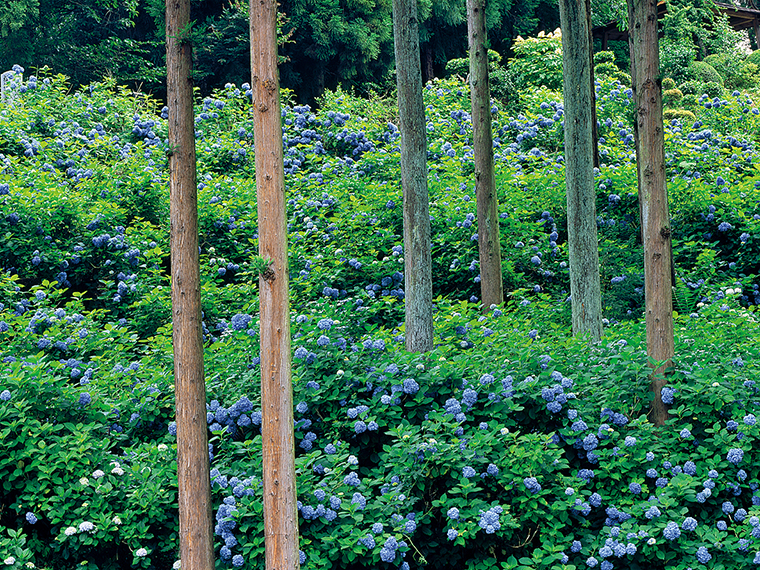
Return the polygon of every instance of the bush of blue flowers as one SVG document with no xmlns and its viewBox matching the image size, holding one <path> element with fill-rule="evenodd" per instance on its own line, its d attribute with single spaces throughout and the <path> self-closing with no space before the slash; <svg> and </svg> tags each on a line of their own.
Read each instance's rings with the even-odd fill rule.
<svg viewBox="0 0 760 570">
<path fill-rule="evenodd" d="M 595 176 L 605 321 L 605 340 L 591 346 L 570 336 L 561 95 L 546 88 L 522 93 L 520 113 L 507 114 L 495 100 L 492 109 L 507 302 L 501 307 L 480 307 L 469 87 L 455 78 L 425 86 L 435 293 L 435 349 L 421 356 L 404 351 L 402 206 L 396 114 L 392 101 L 329 92 L 314 109 L 284 101 L 283 125 L 288 201 L 297 485 L 302 568 L 324 569 L 490 568 L 539 569 L 744 569 L 760 564 L 760 481 L 757 323 L 760 210 L 760 120 L 754 92 L 724 92 L 720 98 L 699 94 L 694 122 L 665 125 L 675 260 L 676 355 L 663 396 L 671 413 L 667 425 L 655 429 L 646 419 L 651 397 L 642 313 L 643 287 L 630 90 L 612 77 L 597 82 L 601 164 Z M 16 68 L 11 103 L 0 109 L 0 556 L 6 568 L 74 569 L 179 568 L 170 309 L 166 110 L 148 97 L 105 81 L 71 93 L 65 79 L 41 69 L 38 77 Z M 198 102 L 196 112 L 204 340 L 217 568 L 263 568 L 257 282 L 257 224 L 249 85 L 231 85 Z"/>
</svg>

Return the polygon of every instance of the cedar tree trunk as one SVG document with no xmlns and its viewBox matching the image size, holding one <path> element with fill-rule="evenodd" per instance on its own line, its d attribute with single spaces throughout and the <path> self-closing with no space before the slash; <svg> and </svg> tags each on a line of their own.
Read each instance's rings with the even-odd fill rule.
<svg viewBox="0 0 760 570">
<path fill-rule="evenodd" d="M 177 438 L 177 467 L 181 562 L 184 570 L 214 570 L 214 558 L 204 371 L 201 311 L 194 114 L 193 109 L 192 55 L 189 34 L 190 0 L 166 0 L 166 19 L 167 85 L 170 190 L 170 232 L 172 311 Z"/>
<path fill-rule="evenodd" d="M 587 4 L 586 0 L 560 0 L 560 14 L 562 27 L 564 120 L 565 158 L 570 284 L 572 303 L 572 328 L 574 334 L 588 337 L 592 341 L 600 341 L 602 334 L 602 316 L 598 246 L 593 168 L 594 152 L 593 138 L 594 100 L 590 76 L 591 71 Z"/>
<path fill-rule="evenodd" d="M 401 143 L 401 174 L 404 206 L 405 312 L 405 337 L 406 349 L 413 352 L 426 352 L 433 348 L 432 291 L 432 270 L 427 167 L 426 127 L 422 91 L 417 6 L 416 0 L 393 0 L 393 21 Z"/>
<path fill-rule="evenodd" d="M 276 34 L 277 0 L 250 0 L 250 27 L 256 182 L 259 231 L 259 253 L 262 258 L 272 261 L 270 267 L 260 275 L 260 337 L 263 469 L 263 505 L 266 566 L 268 570 L 295 570 L 299 568 L 298 528 L 295 471 L 295 455 L 291 371 L 290 318 L 288 286 L 287 232 L 282 133 Z"/>
<path fill-rule="evenodd" d="M 650 417 L 654 425 L 662 425 L 669 416 L 661 398 L 661 390 L 666 382 L 664 371 L 670 365 L 674 352 L 674 334 L 672 308 L 672 250 L 664 155 L 664 136 L 662 114 L 662 92 L 659 74 L 659 61 L 656 0 L 628 0 L 630 53 L 635 107 L 635 126 L 638 184 L 644 257 L 647 352 L 650 359 L 663 363 L 652 372 L 652 389 L 654 396 Z"/>
<path fill-rule="evenodd" d="M 501 305 L 503 301 L 503 284 L 502 280 L 498 202 L 495 182 L 490 93 L 485 15 L 485 0 L 467 0 L 468 28 L 472 123 L 473 127 L 473 143 L 477 204 L 479 257 L 480 261 L 481 293 L 483 309 L 487 310 L 493 305 Z"/>
</svg>

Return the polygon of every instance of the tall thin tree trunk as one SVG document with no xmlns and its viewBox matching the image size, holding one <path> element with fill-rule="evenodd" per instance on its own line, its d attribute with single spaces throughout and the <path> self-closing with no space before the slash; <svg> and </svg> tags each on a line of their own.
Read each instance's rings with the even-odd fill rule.
<svg viewBox="0 0 760 570">
<path fill-rule="evenodd" d="M 647 352 L 650 359 L 665 363 L 653 370 L 651 387 L 654 395 L 650 417 L 654 425 L 661 425 L 667 420 L 668 412 L 661 398 L 661 390 L 667 381 L 663 371 L 669 366 L 674 353 L 674 334 L 672 310 L 672 249 L 664 154 L 664 134 L 662 116 L 662 92 L 659 74 L 659 54 L 657 30 L 657 11 L 656 0 L 628 0 L 629 40 L 631 55 L 632 81 L 635 105 L 635 129 L 638 183 L 644 257 Z"/>
<path fill-rule="evenodd" d="M 566 185 L 570 283 L 572 302 L 572 326 L 574 334 L 586 336 L 593 341 L 601 340 L 602 333 L 602 315 L 598 247 L 593 170 L 593 93 L 590 76 L 591 70 L 587 2 L 583 0 L 560 0 L 560 15 L 562 27 L 564 120 Z"/>
<path fill-rule="evenodd" d="M 405 312 L 405 340 L 407 351 L 422 352 L 431 350 L 433 345 L 432 292 L 432 269 L 428 187 L 427 189 L 427 164 L 426 127 L 422 91 L 417 6 L 416 0 L 393 0 L 394 37 L 401 140 L 401 172 L 404 206 Z"/>
<path fill-rule="evenodd" d="M 422 80 L 424 84 L 431 80 L 434 79 L 435 75 L 433 61 L 433 56 L 432 47 L 428 43 L 422 50 L 422 60 L 423 64 L 422 69 Z"/>
<path fill-rule="evenodd" d="M 482 303 L 485 311 L 492 305 L 501 305 L 503 301 L 503 283 L 502 279 L 498 203 L 495 181 L 490 93 L 485 15 L 485 0 L 467 0 L 471 101 L 471 113 L 473 128 L 473 144 L 477 201 L 478 235 Z"/>
<path fill-rule="evenodd" d="M 594 42 L 591 18 L 591 7 L 590 0 L 585 0 L 586 24 L 588 35 L 588 55 L 590 62 L 589 82 L 590 84 L 591 109 L 592 141 L 593 146 L 592 150 L 593 154 L 593 167 L 600 168 L 599 146 L 598 139 L 599 141 L 597 122 L 596 97 L 595 93 L 596 91 L 594 71 Z"/>
<path fill-rule="evenodd" d="M 181 562 L 184 570 L 212 570 L 214 566 L 212 512 L 210 485 L 201 313 L 194 115 L 193 108 L 192 56 L 189 35 L 190 0 L 166 0 L 167 100 L 169 109 L 168 136 L 171 153 L 169 159 L 170 183 L 170 226 L 172 312 L 177 438 L 177 464 Z"/>
<path fill-rule="evenodd" d="M 288 286 L 287 228 L 280 100 L 276 32 L 277 0 L 250 0 L 250 25 L 255 157 L 260 256 L 271 261 L 271 265 L 259 278 L 263 477 L 263 499 L 266 566 L 268 570 L 298 570 L 299 564 L 297 503 L 295 476 L 295 455 L 291 371 L 290 318 Z"/>
</svg>

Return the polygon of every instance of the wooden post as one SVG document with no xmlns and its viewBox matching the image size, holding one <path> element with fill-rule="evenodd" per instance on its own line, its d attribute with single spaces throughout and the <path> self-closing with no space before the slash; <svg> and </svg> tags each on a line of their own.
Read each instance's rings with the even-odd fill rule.
<svg viewBox="0 0 760 570">
<path fill-rule="evenodd" d="M 278 48 L 276 34 L 277 0 L 250 0 L 250 25 L 255 157 L 260 256 L 271 261 L 271 266 L 259 278 L 263 475 L 263 498 L 266 566 L 268 570 L 298 570 L 299 564 L 297 503 L 295 477 L 295 455 L 291 371 L 291 347 L 288 281 L 287 233 L 280 94 L 277 61 Z"/>
<path fill-rule="evenodd" d="M 562 28 L 564 121 L 565 145 L 565 161 L 570 284 L 572 303 L 572 328 L 574 334 L 587 336 L 591 341 L 599 341 L 602 335 L 602 315 L 598 249 L 593 168 L 593 109 L 594 101 L 591 76 L 589 20 L 586 11 L 589 4 L 584 0 L 560 0 L 560 15 Z"/>
<path fill-rule="evenodd" d="M 177 461 L 180 545 L 180 556 L 183 570 L 214 570 L 213 534 L 210 483 L 201 315 L 194 114 L 193 105 L 192 59 L 189 33 L 190 0 L 166 0 L 166 15 L 167 87 L 170 189 L 170 226 L 172 313 L 177 437 Z"/>
<path fill-rule="evenodd" d="M 503 301 L 503 285 L 501 263 L 499 219 L 498 214 L 498 199 L 495 181 L 490 93 L 485 14 L 485 0 L 467 0 L 471 101 L 471 113 L 473 128 L 473 143 L 477 205 L 479 258 L 480 262 L 481 296 L 484 312 L 492 305 L 501 305 Z"/>
<path fill-rule="evenodd" d="M 432 289 L 432 269 L 428 190 L 427 185 L 427 159 L 426 127 L 422 91 L 417 6 L 417 0 L 393 0 L 393 18 L 398 100 L 401 140 L 401 173 L 404 206 L 405 314 L 405 342 L 407 350 L 415 352 L 426 352 L 433 348 Z"/>
<path fill-rule="evenodd" d="M 668 411 L 661 398 L 661 390 L 666 382 L 664 371 L 669 365 L 674 354 L 674 334 L 672 308 L 672 250 L 664 154 L 664 133 L 662 115 L 662 92 L 659 74 L 659 54 L 657 28 L 657 6 L 653 0 L 628 0 L 629 24 L 629 41 L 631 54 L 632 84 L 635 106 L 635 128 L 638 185 L 644 257 L 647 351 L 649 358 L 664 363 L 653 371 L 651 386 L 654 396 L 649 418 L 656 425 L 662 425 L 668 419 Z"/>
</svg>

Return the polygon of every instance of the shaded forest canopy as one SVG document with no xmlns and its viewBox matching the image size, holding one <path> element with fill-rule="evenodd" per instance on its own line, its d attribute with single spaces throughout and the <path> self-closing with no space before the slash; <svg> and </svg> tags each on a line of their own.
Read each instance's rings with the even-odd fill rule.
<svg viewBox="0 0 760 570">
<path fill-rule="evenodd" d="M 108 76 L 163 97 L 165 69 L 164 28 L 165 0 L 20 0 L 0 5 L 0 68 L 9 69 L 16 63 L 30 70 L 45 66 L 69 76 L 74 84 L 85 84 Z M 282 0 L 280 4 L 281 86 L 293 90 L 299 100 L 309 102 L 328 88 L 353 87 L 360 93 L 392 90 L 393 50 L 391 0 Z M 194 0 L 192 10 L 196 84 L 204 95 L 230 81 L 240 84 L 250 79 L 248 40 L 248 3 L 241 0 Z M 423 79 L 443 75 L 447 60 L 467 56 L 465 3 L 448 0 L 421 0 L 419 4 Z M 487 18 L 491 48 L 506 56 L 515 37 L 557 28 L 560 18 L 556 4 L 547 0 L 498 0 L 489 2 Z"/>
</svg>

